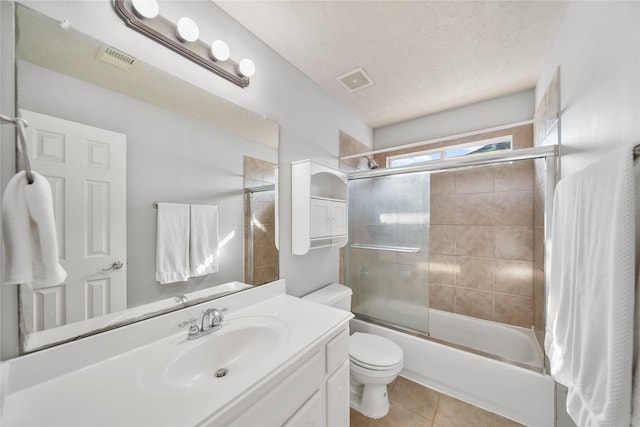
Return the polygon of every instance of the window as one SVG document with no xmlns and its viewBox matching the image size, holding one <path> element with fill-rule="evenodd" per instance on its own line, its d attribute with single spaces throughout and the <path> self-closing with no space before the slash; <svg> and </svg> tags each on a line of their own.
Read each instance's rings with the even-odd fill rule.
<svg viewBox="0 0 640 427">
<path fill-rule="evenodd" d="M 435 160 L 443 160 L 456 157 L 472 155 L 502 150 L 512 150 L 512 135 L 501 137 L 483 140 L 457 145 L 442 147 L 435 149 L 409 153 L 387 157 L 387 167 L 394 167 L 411 166 L 424 163 Z"/>
</svg>

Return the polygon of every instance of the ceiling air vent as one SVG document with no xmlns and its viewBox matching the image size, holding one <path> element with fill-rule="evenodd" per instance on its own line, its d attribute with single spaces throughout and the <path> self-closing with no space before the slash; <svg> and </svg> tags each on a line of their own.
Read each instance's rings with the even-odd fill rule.
<svg viewBox="0 0 640 427">
<path fill-rule="evenodd" d="M 336 80 L 348 90 L 348 91 L 353 92 L 363 89 L 370 86 L 374 84 L 371 78 L 370 78 L 362 67 L 357 68 L 348 72 L 336 78 Z"/>
<path fill-rule="evenodd" d="M 107 45 L 103 44 L 100 48 L 96 55 L 96 58 L 101 61 L 109 64 L 126 71 L 130 71 L 136 62 L 135 58 L 125 53 Z"/>
</svg>

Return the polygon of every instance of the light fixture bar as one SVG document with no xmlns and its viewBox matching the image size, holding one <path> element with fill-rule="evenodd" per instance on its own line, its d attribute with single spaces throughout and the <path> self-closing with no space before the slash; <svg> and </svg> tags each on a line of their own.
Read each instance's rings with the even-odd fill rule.
<svg viewBox="0 0 640 427">
<path fill-rule="evenodd" d="M 239 64 L 230 58 L 224 61 L 214 61 L 210 55 L 211 46 L 199 39 L 187 42 L 181 41 L 176 34 L 177 28 L 175 24 L 159 15 L 151 19 L 142 18 L 134 12 L 131 0 L 114 0 L 114 8 L 117 14 L 125 21 L 126 25 L 145 35 L 220 76 L 243 88 L 249 86 L 250 78 L 238 72 Z"/>
</svg>

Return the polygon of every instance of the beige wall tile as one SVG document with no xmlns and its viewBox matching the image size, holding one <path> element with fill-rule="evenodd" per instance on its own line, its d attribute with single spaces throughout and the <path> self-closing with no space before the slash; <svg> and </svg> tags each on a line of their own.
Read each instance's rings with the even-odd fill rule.
<svg viewBox="0 0 640 427">
<path fill-rule="evenodd" d="M 455 216 L 455 223 L 466 225 L 493 225 L 494 210 L 493 193 L 482 193 L 480 194 L 473 194 L 459 195 L 456 197 Z"/>
<path fill-rule="evenodd" d="M 524 190 L 531 191 L 533 176 L 533 165 L 531 160 L 519 161 L 494 166 L 495 170 L 495 191 L 513 191 Z"/>
<path fill-rule="evenodd" d="M 454 311 L 456 313 L 487 320 L 491 320 L 493 311 L 493 292 L 480 291 L 462 288 L 455 288 L 455 304 Z"/>
<path fill-rule="evenodd" d="M 545 307 L 545 301 L 544 270 L 537 266 L 533 266 L 533 284 L 532 289 L 534 301 L 541 307 Z"/>
<path fill-rule="evenodd" d="M 447 286 L 430 283 L 429 288 L 429 293 L 430 307 L 436 309 L 450 312 L 454 312 L 454 302 L 455 288 L 451 286 Z"/>
<path fill-rule="evenodd" d="M 459 267 L 455 282 L 456 286 L 484 290 L 492 291 L 493 289 L 495 270 L 495 260 L 486 258 L 466 257 L 458 257 L 459 261 Z"/>
<path fill-rule="evenodd" d="M 494 227 L 488 226 L 457 226 L 455 237 L 455 252 L 458 255 L 480 257 L 494 257 L 495 242 Z"/>
<path fill-rule="evenodd" d="M 495 278 L 494 291 L 497 292 L 525 296 L 532 296 L 533 267 L 531 262 L 519 261 L 495 260 Z"/>
<path fill-rule="evenodd" d="M 453 255 L 456 251 L 456 226 L 440 225 L 434 225 L 430 227 L 430 253 L 435 254 Z"/>
<path fill-rule="evenodd" d="M 533 217 L 533 196 L 531 190 L 521 191 L 498 192 L 494 193 L 495 207 L 495 225 L 528 226 L 532 225 Z"/>
<path fill-rule="evenodd" d="M 431 224 L 455 224 L 456 214 L 456 196 L 430 196 L 430 212 Z"/>
<path fill-rule="evenodd" d="M 493 186 L 494 172 L 492 166 L 486 167 L 477 167 L 455 171 L 455 182 L 456 194 L 481 193 L 492 192 L 494 188 Z"/>
<path fill-rule="evenodd" d="M 533 261 L 533 232 L 532 227 L 495 227 L 495 256 L 500 259 L 529 261 Z"/>
<path fill-rule="evenodd" d="M 543 183 L 534 187 L 533 196 L 533 209 L 532 207 L 533 215 L 533 225 L 542 227 L 544 224 L 544 216 L 545 204 L 544 199 L 545 189 L 544 183 Z"/>
<path fill-rule="evenodd" d="M 454 195 L 456 190 L 455 181 L 455 172 L 448 172 L 443 172 L 432 173 L 430 176 L 431 186 L 430 184 L 431 196 L 445 196 Z"/>
<path fill-rule="evenodd" d="M 529 297 L 501 294 L 495 294 L 494 320 L 498 322 L 529 328 L 533 323 L 533 307 L 532 298 Z"/>
<path fill-rule="evenodd" d="M 449 285 L 454 285 L 456 281 L 456 274 L 460 268 L 458 261 L 458 257 L 435 254 L 431 254 L 429 258 L 429 283 L 435 283 Z"/>
<path fill-rule="evenodd" d="M 529 148 L 533 146 L 533 125 L 526 125 L 515 128 L 512 130 L 513 140 L 513 149 Z"/>
<path fill-rule="evenodd" d="M 544 227 L 533 227 L 533 240 L 535 244 L 532 249 L 533 251 L 533 258 L 534 264 L 543 268 L 544 268 Z"/>
</svg>

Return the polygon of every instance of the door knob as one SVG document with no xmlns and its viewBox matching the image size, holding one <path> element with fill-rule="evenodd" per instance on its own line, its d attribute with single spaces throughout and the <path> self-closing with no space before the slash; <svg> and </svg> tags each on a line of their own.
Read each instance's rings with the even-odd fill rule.
<svg viewBox="0 0 640 427">
<path fill-rule="evenodd" d="M 119 261 L 115 261 L 110 267 L 106 269 L 102 269 L 102 271 L 118 270 L 122 268 L 123 266 L 123 262 Z"/>
</svg>

